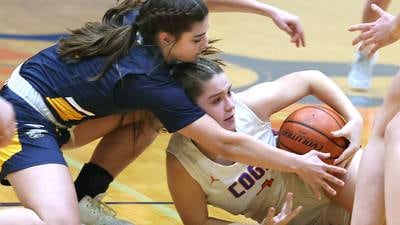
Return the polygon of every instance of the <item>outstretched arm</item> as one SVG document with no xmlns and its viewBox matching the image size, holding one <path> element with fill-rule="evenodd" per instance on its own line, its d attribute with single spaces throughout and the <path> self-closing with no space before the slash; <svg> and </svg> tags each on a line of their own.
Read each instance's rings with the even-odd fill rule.
<svg viewBox="0 0 400 225">
<path fill-rule="evenodd" d="M 278 27 L 285 32 L 291 37 L 291 42 L 295 44 L 298 47 L 305 46 L 305 42 L 304 33 L 302 26 L 298 17 L 292 14 L 285 11 L 258 1 L 254 0 L 205 0 L 208 7 L 211 11 L 218 12 L 241 12 L 257 14 L 271 18 Z"/>
<path fill-rule="evenodd" d="M 15 116 L 13 108 L 11 104 L 10 104 L 0 97 L 0 106 L 1 110 L 0 117 L 0 148 L 6 146 L 10 143 L 15 131 Z"/>
<path fill-rule="evenodd" d="M 346 137 L 351 143 L 341 156 L 335 160 L 335 164 L 343 163 L 351 157 L 360 145 L 361 133 L 363 122 L 361 115 L 345 95 L 334 82 L 322 73 L 318 71 L 300 71 L 284 76 L 272 82 L 263 83 L 255 86 L 245 91 L 238 94 L 241 99 L 261 118 L 268 118 L 274 113 L 298 101 L 304 97 L 309 95 L 313 95 L 334 109 L 346 118 L 347 124 L 340 130 L 333 133 L 333 135 Z M 290 91 L 287 90 L 290 86 Z"/>
<path fill-rule="evenodd" d="M 179 131 L 183 135 L 202 145 L 205 151 L 212 152 L 232 161 L 244 163 L 242 164 L 257 166 L 285 172 L 290 172 L 298 174 L 306 183 L 310 185 L 316 196 L 320 199 L 320 188 L 324 189 L 329 193 L 336 195 L 335 190 L 329 185 L 328 181 L 341 186 L 344 185 L 342 181 L 331 174 L 337 172 L 341 174 L 346 173 L 343 168 L 333 166 L 323 163 L 319 158 L 328 158 L 329 154 L 313 151 L 303 155 L 299 155 L 286 151 L 282 151 L 255 138 L 238 132 L 232 132 L 224 129 L 214 120 L 209 115 L 204 115 L 199 119 Z"/>
<path fill-rule="evenodd" d="M 354 25 L 349 28 L 349 31 L 361 31 L 360 35 L 354 39 L 352 44 L 355 45 L 361 43 L 359 50 L 361 51 L 367 47 L 371 45 L 371 49 L 369 53 L 370 56 L 374 54 L 377 50 L 381 48 L 397 41 L 400 37 L 400 14 L 396 16 L 396 17 L 386 12 L 376 5 L 372 3 L 371 7 L 375 12 L 379 14 L 379 19 L 374 22 L 369 23 L 365 23 Z"/>
</svg>

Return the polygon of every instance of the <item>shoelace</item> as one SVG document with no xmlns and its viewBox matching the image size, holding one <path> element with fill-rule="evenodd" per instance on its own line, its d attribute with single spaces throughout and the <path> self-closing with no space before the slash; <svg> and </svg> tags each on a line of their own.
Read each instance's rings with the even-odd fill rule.
<svg viewBox="0 0 400 225">
<path fill-rule="evenodd" d="M 116 214 L 115 210 L 114 210 L 105 203 L 99 200 L 93 198 L 91 201 L 91 202 L 95 207 L 99 209 L 99 211 L 103 213 L 104 211 L 104 214 L 108 216 L 115 217 L 116 215 Z"/>
</svg>

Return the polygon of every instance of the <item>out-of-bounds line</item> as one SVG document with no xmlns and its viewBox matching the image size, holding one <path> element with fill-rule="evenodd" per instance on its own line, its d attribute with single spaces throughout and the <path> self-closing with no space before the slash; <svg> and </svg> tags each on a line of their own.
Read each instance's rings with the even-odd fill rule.
<svg viewBox="0 0 400 225">
<path fill-rule="evenodd" d="M 120 182 L 114 180 L 111 184 L 112 187 L 115 188 L 120 191 L 132 196 L 137 199 L 141 202 L 156 202 L 156 201 L 147 196 L 124 184 Z M 151 206 L 158 210 L 164 215 L 174 219 L 180 221 L 179 214 L 178 216 L 177 212 L 166 206 L 161 204 L 151 204 Z M 69 165 L 79 170 L 82 168 L 83 164 L 69 157 L 65 157 L 66 160 Z"/>
</svg>

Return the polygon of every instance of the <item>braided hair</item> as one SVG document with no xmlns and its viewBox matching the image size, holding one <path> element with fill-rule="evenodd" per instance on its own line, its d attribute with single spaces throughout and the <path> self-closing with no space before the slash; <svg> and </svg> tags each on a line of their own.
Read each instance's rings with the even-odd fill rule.
<svg viewBox="0 0 400 225">
<path fill-rule="evenodd" d="M 116 6 L 108 10 L 103 17 L 102 22 L 88 22 L 81 28 L 69 31 L 72 33 L 67 37 L 60 39 L 58 52 L 61 58 L 67 63 L 76 63 L 83 59 L 90 57 L 99 56 L 106 57 L 104 66 L 100 74 L 94 78 L 99 79 L 104 76 L 113 63 L 127 54 L 132 47 L 137 44 L 138 32 L 142 36 L 144 45 L 156 45 L 156 35 L 161 31 L 170 33 L 179 39 L 182 33 L 190 30 L 193 23 L 203 21 L 208 14 L 208 10 L 203 0 L 125 0 Z M 124 24 L 124 18 L 131 10 L 140 10 L 133 24 Z"/>
</svg>

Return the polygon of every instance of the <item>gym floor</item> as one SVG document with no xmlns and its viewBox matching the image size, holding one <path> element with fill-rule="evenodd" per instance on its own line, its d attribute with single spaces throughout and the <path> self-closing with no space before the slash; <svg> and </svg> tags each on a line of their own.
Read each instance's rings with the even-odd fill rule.
<svg viewBox="0 0 400 225">
<path fill-rule="evenodd" d="M 400 50 L 399 45 L 394 45 L 381 50 L 374 72 L 373 85 L 369 91 L 363 92 L 351 91 L 347 85 L 346 77 L 354 57 L 355 47 L 351 46 L 351 41 L 357 35 L 346 31 L 349 25 L 359 23 L 364 2 L 360 0 L 350 1 L 320 1 L 286 0 L 284 1 L 268 1 L 269 4 L 279 7 L 299 16 L 305 29 L 307 48 L 296 49 L 289 41 L 289 37 L 278 29 L 269 19 L 255 15 L 232 13 L 221 13 L 211 14 L 209 37 L 222 39 L 216 46 L 225 52 L 223 57 L 228 64 L 226 71 L 233 82 L 235 90 L 239 91 L 256 83 L 272 80 L 284 74 L 296 71 L 312 69 L 320 70 L 331 77 L 349 97 L 364 116 L 365 122 L 362 143 L 366 143 L 374 114 L 381 103 L 391 79 L 397 73 L 399 61 L 395 54 Z M 15 67 L 40 50 L 53 44 L 61 34 L 66 33 L 67 29 L 79 28 L 84 22 L 100 20 L 105 10 L 113 5 L 116 1 L 106 0 L 73 0 L 65 1 L 43 0 L 0 0 L 0 18 L 4 18 L 0 24 L 0 81 L 5 81 Z M 165 148 L 169 139 L 169 134 L 161 134 L 151 146 L 114 181 L 105 199 L 121 218 L 127 219 L 141 225 L 150 224 L 181 224 L 179 217 L 174 208 L 168 191 L 165 172 Z M 96 143 L 95 142 L 79 149 L 64 152 L 74 178 L 83 164 L 88 161 Z M 18 200 L 10 187 L 0 186 L 0 209 L 19 204 Z M 294 109 L 303 104 L 319 104 L 315 99 L 307 98 L 302 103 L 292 106 L 273 116 L 273 125 L 277 126 Z M 246 221 L 244 217 L 234 216 L 210 206 L 210 214 L 234 221 Z M 400 3 L 394 1 L 388 11 L 396 13 Z"/>
</svg>

